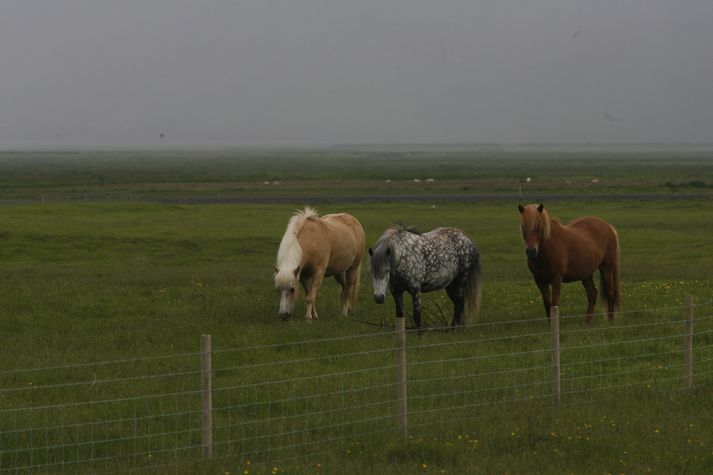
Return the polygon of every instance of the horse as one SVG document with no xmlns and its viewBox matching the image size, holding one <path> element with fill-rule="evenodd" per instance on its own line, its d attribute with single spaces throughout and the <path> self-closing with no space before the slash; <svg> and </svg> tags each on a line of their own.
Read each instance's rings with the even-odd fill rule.
<svg viewBox="0 0 713 475">
<path fill-rule="evenodd" d="M 473 241 L 461 230 L 453 227 L 442 227 L 422 234 L 404 225 L 395 225 L 387 229 L 368 252 L 369 256 L 369 270 L 373 281 L 374 299 L 377 304 L 384 304 L 387 285 L 396 303 L 396 318 L 404 318 L 403 292 L 406 291 L 412 295 L 414 324 L 421 329 L 421 293 L 444 289 L 454 306 L 451 327 L 463 325 L 464 312 L 469 319 L 479 311 L 481 292 L 481 272 L 479 251 Z"/>
<path fill-rule="evenodd" d="M 306 303 L 306 320 L 318 319 L 315 303 L 318 291 L 324 278 L 333 276 L 342 288 L 340 296 L 342 315 L 346 316 L 356 299 L 360 278 L 360 270 L 365 248 L 365 233 L 359 221 L 348 213 L 330 214 L 320 217 L 313 208 L 305 207 L 304 210 L 298 211 L 290 218 L 278 250 L 274 279 L 276 288 L 280 295 L 279 315 L 286 321 L 290 318 L 299 293 L 298 282 L 304 288 Z"/>
<path fill-rule="evenodd" d="M 617 232 L 614 227 L 599 217 L 579 217 L 564 225 L 557 218 L 551 218 L 543 205 L 530 204 L 526 206 L 518 205 L 521 216 L 520 228 L 525 245 L 528 266 L 541 293 L 548 320 L 550 319 L 550 307 L 559 305 L 561 284 L 576 281 L 581 281 L 585 289 L 588 301 L 585 322 L 590 323 L 592 319 L 597 296 L 593 275 L 598 268 L 600 272 L 600 287 L 602 304 L 606 300 L 608 317 L 611 321 L 620 308 L 620 284 L 619 280 L 620 260 L 620 246 Z"/>
</svg>

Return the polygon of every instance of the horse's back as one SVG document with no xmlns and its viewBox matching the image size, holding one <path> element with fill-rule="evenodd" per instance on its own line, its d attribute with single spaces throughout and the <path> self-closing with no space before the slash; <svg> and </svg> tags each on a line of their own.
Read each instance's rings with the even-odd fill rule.
<svg viewBox="0 0 713 475">
<path fill-rule="evenodd" d="M 474 261 L 478 259 L 478 253 L 474 243 L 461 229 L 450 227 L 437 228 L 422 235 L 424 259 L 424 271 L 422 286 L 422 291 L 429 291 L 443 288 L 464 272 L 474 265 Z"/>
<path fill-rule="evenodd" d="M 302 241 L 303 249 L 307 247 L 312 264 L 324 267 L 327 276 L 344 271 L 353 266 L 359 265 L 363 257 L 365 242 L 365 234 L 359 221 L 348 213 L 327 214 L 318 219 L 312 220 L 309 227 L 305 227 Z"/>
<path fill-rule="evenodd" d="M 474 242 L 460 229 L 452 227 L 441 227 L 428 232 L 422 236 L 433 241 L 436 247 L 442 251 L 446 251 L 446 254 L 451 254 L 455 257 L 461 258 L 465 254 L 471 254 L 475 247 Z"/>
<path fill-rule="evenodd" d="M 559 236 L 566 253 L 566 267 L 563 278 L 565 282 L 580 280 L 590 275 L 605 262 L 612 258 L 611 254 L 618 248 L 618 238 L 614 227 L 600 217 L 588 216 L 574 219 L 564 226 L 566 233 Z"/>
<path fill-rule="evenodd" d="M 352 227 L 359 230 L 363 231 L 362 227 L 360 223 L 355 217 L 348 213 L 335 213 L 333 214 L 329 214 L 322 216 L 322 220 L 326 222 L 335 223 L 340 223 L 344 225 Z"/>
<path fill-rule="evenodd" d="M 336 235 L 335 237 L 343 239 L 348 238 L 354 240 L 354 245 L 359 245 L 363 248 L 365 241 L 365 234 L 361 223 L 353 216 L 347 213 L 337 213 L 323 216 L 321 219 L 325 223 L 331 228 L 331 232 Z"/>
<path fill-rule="evenodd" d="M 594 216 L 584 216 L 586 217 L 575 218 L 566 225 L 566 228 L 580 239 L 592 242 L 603 246 L 607 246 L 611 239 L 616 239 L 616 232 L 613 227 L 606 221 L 601 218 Z"/>
</svg>

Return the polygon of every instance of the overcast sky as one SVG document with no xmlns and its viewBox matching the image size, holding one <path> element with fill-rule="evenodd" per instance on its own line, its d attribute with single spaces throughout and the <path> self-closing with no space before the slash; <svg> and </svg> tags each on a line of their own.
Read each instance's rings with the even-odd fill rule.
<svg viewBox="0 0 713 475">
<path fill-rule="evenodd" d="M 607 142 L 713 142 L 713 0 L 57 0 L 0 0 L 0 148 L 20 146 L 288 145 L 304 146 L 342 143 Z"/>
</svg>

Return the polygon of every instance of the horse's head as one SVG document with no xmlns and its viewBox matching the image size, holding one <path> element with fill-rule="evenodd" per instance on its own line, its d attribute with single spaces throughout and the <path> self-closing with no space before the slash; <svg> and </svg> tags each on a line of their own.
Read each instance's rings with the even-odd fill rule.
<svg viewBox="0 0 713 475">
<path fill-rule="evenodd" d="M 518 208 L 521 214 L 521 222 L 520 224 L 522 236 L 525 243 L 525 250 L 528 258 L 538 258 L 541 244 L 549 237 L 550 231 L 550 221 L 549 216 L 544 208 L 543 204 L 536 205 L 531 204 L 526 206 L 518 205 Z"/>
<path fill-rule="evenodd" d="M 280 302 L 279 315 L 284 320 L 288 320 L 291 316 L 293 310 L 299 293 L 299 276 L 300 268 L 298 267 L 292 271 L 288 270 L 281 270 L 275 267 L 275 285 L 280 297 Z"/>
<path fill-rule="evenodd" d="M 387 242 L 384 240 L 377 243 L 373 249 L 369 248 L 368 252 L 369 256 L 369 271 L 372 278 L 374 290 L 374 299 L 377 304 L 381 304 L 385 302 L 385 296 L 389 281 L 391 265 L 390 258 L 392 252 Z"/>
</svg>

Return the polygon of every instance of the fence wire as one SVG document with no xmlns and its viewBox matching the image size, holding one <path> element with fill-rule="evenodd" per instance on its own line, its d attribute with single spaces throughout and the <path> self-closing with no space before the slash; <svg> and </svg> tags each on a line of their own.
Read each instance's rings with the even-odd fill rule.
<svg viewBox="0 0 713 475">
<path fill-rule="evenodd" d="M 0 371 L 0 473 L 106 473 L 138 471 L 150 473 L 162 467 L 187 467 L 202 460 L 200 352 L 153 357 Z M 368 334 L 237 348 L 219 348 L 213 351 L 213 457 L 229 463 L 284 463 L 314 458 L 334 450 L 333 446 L 397 432 L 397 395 L 393 332 L 377 330 Z M 408 413 L 410 430 L 480 417 L 484 410 L 531 403 L 533 410 L 552 403 L 550 337 L 545 319 L 474 323 L 455 332 L 443 329 L 407 334 Z M 562 404 L 579 404 L 625 392 L 683 385 L 685 364 L 683 326 L 684 307 L 632 312 L 610 323 L 603 318 L 587 327 L 579 316 L 563 316 L 560 327 Z M 713 372 L 713 303 L 696 304 L 693 341 L 694 383 L 710 379 Z"/>
</svg>

